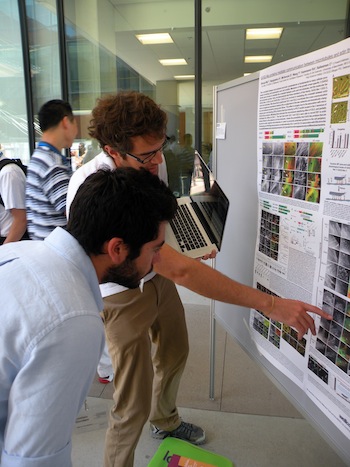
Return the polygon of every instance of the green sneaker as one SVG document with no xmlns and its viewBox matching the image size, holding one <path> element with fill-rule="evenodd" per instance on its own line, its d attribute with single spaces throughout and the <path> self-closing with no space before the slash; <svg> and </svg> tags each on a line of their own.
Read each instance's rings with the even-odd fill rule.
<svg viewBox="0 0 350 467">
<path fill-rule="evenodd" d="M 200 445 L 205 443 L 205 434 L 204 430 L 194 424 L 188 423 L 182 421 L 178 428 L 172 431 L 168 431 L 159 429 L 151 423 L 150 432 L 152 437 L 158 439 L 163 439 L 167 437 L 172 437 L 187 441 L 195 445 Z"/>
</svg>

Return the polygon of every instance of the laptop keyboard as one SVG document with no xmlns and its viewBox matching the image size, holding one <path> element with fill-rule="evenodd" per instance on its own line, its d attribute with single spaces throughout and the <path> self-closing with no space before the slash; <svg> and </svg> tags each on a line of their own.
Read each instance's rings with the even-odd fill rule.
<svg viewBox="0 0 350 467">
<path fill-rule="evenodd" d="M 206 246 L 208 242 L 206 242 L 194 221 L 191 215 L 187 205 L 179 205 L 176 216 L 170 223 L 176 238 L 179 244 L 182 251 L 192 250 Z"/>
</svg>

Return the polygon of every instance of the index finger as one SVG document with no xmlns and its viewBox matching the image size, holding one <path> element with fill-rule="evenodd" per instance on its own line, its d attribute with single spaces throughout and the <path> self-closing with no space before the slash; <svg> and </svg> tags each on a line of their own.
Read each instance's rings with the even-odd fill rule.
<svg viewBox="0 0 350 467">
<path fill-rule="evenodd" d="M 331 320 L 333 316 L 327 313 L 321 309 L 315 306 L 311 305 L 307 305 L 307 311 L 310 312 L 314 313 L 326 319 Z"/>
</svg>

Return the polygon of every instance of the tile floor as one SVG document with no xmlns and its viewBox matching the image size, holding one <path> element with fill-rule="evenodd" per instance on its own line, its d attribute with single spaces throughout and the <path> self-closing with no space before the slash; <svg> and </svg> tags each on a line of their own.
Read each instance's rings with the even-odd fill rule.
<svg viewBox="0 0 350 467">
<path fill-rule="evenodd" d="M 216 339 L 215 392 L 214 400 L 209 400 L 209 301 L 179 288 L 185 307 L 190 339 L 190 354 L 187 366 L 183 376 L 178 398 L 179 411 L 184 420 L 200 425 L 206 430 L 208 443 L 202 447 L 230 458 L 237 467 L 343 467 L 347 465 L 273 384 L 261 370 L 218 324 Z M 91 418 L 95 410 L 99 416 L 86 431 L 77 429 L 73 436 L 73 467 L 102 467 L 103 443 L 108 410 L 112 403 L 112 384 L 100 385 L 96 379 L 92 385 L 87 402 Z M 135 467 L 146 467 L 158 448 L 160 442 L 151 438 L 146 423 L 135 454 Z"/>
</svg>

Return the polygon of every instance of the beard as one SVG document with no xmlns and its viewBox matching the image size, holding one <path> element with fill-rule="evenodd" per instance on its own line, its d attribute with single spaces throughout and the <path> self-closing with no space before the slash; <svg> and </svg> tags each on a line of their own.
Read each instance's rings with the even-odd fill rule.
<svg viewBox="0 0 350 467">
<path fill-rule="evenodd" d="M 117 266 L 113 266 L 108 269 L 106 273 L 103 277 L 101 283 L 105 283 L 110 282 L 116 283 L 128 288 L 133 289 L 139 287 L 141 278 L 139 273 L 136 268 L 133 261 L 128 258 L 126 258 L 124 262 Z"/>
</svg>

